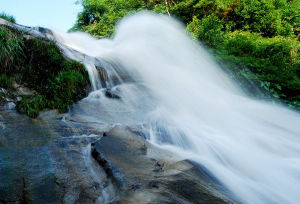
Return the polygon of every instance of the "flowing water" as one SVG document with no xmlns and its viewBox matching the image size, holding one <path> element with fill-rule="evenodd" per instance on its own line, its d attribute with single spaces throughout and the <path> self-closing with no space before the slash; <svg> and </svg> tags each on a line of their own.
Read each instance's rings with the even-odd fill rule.
<svg viewBox="0 0 300 204">
<path fill-rule="evenodd" d="M 105 124 L 112 126 L 119 123 L 129 125 L 140 125 L 149 135 L 148 140 L 154 144 L 170 150 L 179 155 L 184 159 L 190 159 L 203 165 L 243 203 L 300 203 L 299 191 L 300 187 L 300 115 L 284 107 L 261 101 L 257 101 L 249 98 L 231 81 L 213 61 L 202 47 L 190 39 L 181 24 L 171 18 L 147 13 L 141 13 L 124 19 L 118 26 L 114 38 L 98 40 L 82 33 L 73 33 L 69 34 L 55 33 L 56 40 L 63 45 L 86 54 L 86 58 L 73 58 L 82 61 L 88 68 L 93 88 L 93 92 L 74 107 L 71 113 L 74 117 L 80 117 L 89 122 L 108 128 Z M 105 75 L 102 81 L 98 80 L 100 75 Z M 99 72 L 103 67 L 106 74 Z M 98 70 L 93 57 L 96 57 Z"/>
</svg>

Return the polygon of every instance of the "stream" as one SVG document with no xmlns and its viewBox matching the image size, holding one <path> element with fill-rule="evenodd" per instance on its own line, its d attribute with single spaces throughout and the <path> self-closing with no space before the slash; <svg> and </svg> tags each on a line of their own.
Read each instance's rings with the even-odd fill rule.
<svg viewBox="0 0 300 204">
<path fill-rule="evenodd" d="M 126 18 L 119 23 L 114 38 L 98 40 L 86 34 L 80 33 L 63 34 L 55 33 L 56 40 L 65 46 L 79 51 L 95 58 L 99 61 L 90 66 L 89 62 L 75 57 L 95 71 L 89 71 L 91 81 L 104 75 L 107 79 L 105 84 L 95 80 L 94 91 L 85 99 L 79 103 L 73 113 L 77 117 L 82 117 L 91 122 L 132 125 L 136 124 L 143 128 L 148 142 L 203 165 L 233 193 L 242 203 L 299 203 L 298 190 L 300 186 L 300 114 L 285 107 L 267 102 L 250 99 L 226 75 L 201 46 L 190 39 L 184 30 L 183 26 L 174 19 L 149 13 L 140 13 Z M 108 95 L 118 97 L 104 97 Z"/>
<path fill-rule="evenodd" d="M 92 89 L 88 96 L 77 103 L 66 114 L 52 117 L 49 112 L 34 121 L 13 111 L 2 111 L 0 126 L 0 198 L 6 197 L 6 201 L 16 202 L 53 203 L 58 203 L 62 200 L 66 203 L 109 203 L 119 200 L 125 203 L 147 203 L 151 202 L 182 203 L 300 203 L 299 189 L 300 185 L 300 114 L 283 106 L 249 98 L 222 70 L 213 60 L 202 46 L 195 42 L 187 34 L 182 24 L 170 17 L 144 12 L 123 19 L 119 24 L 113 39 L 96 39 L 84 33 L 61 33 L 53 30 L 51 36 L 62 49 L 67 57 L 84 63 L 89 73 Z"/>
</svg>

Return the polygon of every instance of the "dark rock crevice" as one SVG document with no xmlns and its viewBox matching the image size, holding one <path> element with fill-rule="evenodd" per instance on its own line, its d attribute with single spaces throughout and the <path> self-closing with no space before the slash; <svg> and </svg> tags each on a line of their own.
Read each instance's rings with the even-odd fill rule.
<svg viewBox="0 0 300 204">
<path fill-rule="evenodd" d="M 91 150 L 92 156 L 103 169 L 104 169 L 107 176 L 110 179 L 118 186 L 118 188 L 122 189 L 124 186 L 124 182 L 121 176 L 121 173 L 116 168 L 112 166 L 109 160 L 107 160 L 103 154 L 95 149 L 94 146 L 95 145 L 93 142 L 92 147 L 92 152 Z"/>
<path fill-rule="evenodd" d="M 118 126 L 105 134 L 106 136 L 92 145 L 92 152 L 93 156 L 97 161 L 106 171 L 109 176 L 117 177 L 121 176 L 123 185 L 119 193 L 119 202 L 124 203 L 197 203 L 202 204 L 207 203 L 211 204 L 232 203 L 236 203 L 228 195 L 217 192 L 217 188 L 211 187 L 219 184 L 210 179 L 207 174 L 201 173 L 190 161 L 174 161 L 168 152 L 155 148 L 141 137 L 133 133 L 128 127 Z M 116 175 L 115 169 L 118 170 Z"/>
</svg>

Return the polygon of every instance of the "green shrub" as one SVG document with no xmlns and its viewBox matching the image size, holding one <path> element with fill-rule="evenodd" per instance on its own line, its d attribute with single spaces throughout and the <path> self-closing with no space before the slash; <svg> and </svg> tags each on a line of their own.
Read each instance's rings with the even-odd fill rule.
<svg viewBox="0 0 300 204">
<path fill-rule="evenodd" d="M 39 94 L 35 94 L 34 96 L 29 96 L 23 97 L 22 101 L 17 105 L 18 110 L 22 112 L 24 112 L 30 117 L 34 118 L 38 116 L 40 111 L 47 107 L 47 103 L 44 97 L 45 96 L 43 96 Z"/>
<path fill-rule="evenodd" d="M 0 18 L 2 18 L 12 23 L 16 23 L 16 21 L 14 17 L 10 15 L 3 12 L 1 13 L 0 14 Z"/>
<path fill-rule="evenodd" d="M 25 53 L 27 63 L 23 66 L 21 70 L 22 76 L 22 81 L 26 83 L 28 87 L 32 88 L 39 92 L 41 92 L 47 84 L 49 79 L 51 79 L 55 77 L 62 68 L 63 70 L 62 64 L 64 60 L 61 52 L 54 42 L 44 40 L 35 38 L 36 39 L 29 39 L 24 42 L 24 55 Z"/>
<path fill-rule="evenodd" d="M 13 89 L 12 86 L 13 79 L 9 77 L 5 74 L 2 74 L 0 77 L 0 87 L 6 89 L 11 89 L 9 90 Z"/>
<path fill-rule="evenodd" d="M 84 89 L 86 85 L 85 83 L 85 79 L 81 73 L 76 70 L 66 70 L 68 71 L 63 71 L 59 73 L 57 77 L 55 79 L 56 84 L 57 84 L 55 89 L 53 86 L 53 91 L 55 91 L 55 95 L 54 98 L 57 99 L 56 104 L 54 104 L 54 108 L 56 108 L 60 110 L 61 111 L 65 111 L 73 102 L 78 100 L 84 96 Z"/>
<path fill-rule="evenodd" d="M 61 113 L 62 112 L 66 111 L 68 107 L 74 103 L 74 102 L 79 100 L 85 96 L 87 92 L 86 88 L 88 85 L 88 75 L 83 65 L 80 63 L 73 61 L 70 63 L 65 61 L 64 67 L 53 79 L 49 79 L 48 82 L 43 91 L 44 95 L 47 97 L 49 109 L 50 108 L 58 109 Z"/>
<path fill-rule="evenodd" d="M 263 38 L 260 34 L 247 32 L 233 32 L 228 35 L 228 39 L 224 43 L 224 49 L 230 54 L 237 56 L 249 56 L 268 59 L 273 65 L 280 66 L 285 65 L 283 66 L 288 66 L 292 65 L 299 60 L 299 54 L 300 44 L 297 39 L 289 38 L 278 36 L 271 38 Z"/>
<path fill-rule="evenodd" d="M 275 98 L 280 98 L 284 100 L 289 101 L 293 104 L 297 104 L 300 100 L 300 78 L 299 67 L 300 61 L 299 54 L 300 44 L 296 39 L 279 36 L 271 38 L 265 38 L 258 34 L 247 32 L 232 32 L 227 36 L 227 40 L 224 42 L 223 53 L 224 56 L 232 56 L 230 60 L 237 68 L 231 64 L 230 67 L 234 69 L 236 74 L 243 72 L 249 68 L 256 78 L 248 78 L 257 82 L 254 82 L 269 94 Z M 247 66 L 243 68 L 242 64 Z"/>
<path fill-rule="evenodd" d="M 31 117 L 37 117 L 40 111 L 47 108 L 50 109 L 57 109 L 61 112 L 66 111 L 68 107 L 85 96 L 89 81 L 87 72 L 81 63 L 74 61 L 69 62 L 64 59 L 62 52 L 58 46 L 54 42 L 36 38 L 27 39 L 23 38 L 23 34 L 11 28 L 0 26 L 0 59 L 1 67 L 0 74 L 2 74 L 0 78 L 0 87 L 6 88 L 10 88 L 14 79 L 18 84 L 22 84 L 36 91 L 36 95 L 32 96 L 24 97 L 17 107 L 20 111 L 24 112 Z"/>
<path fill-rule="evenodd" d="M 84 69 L 83 65 L 76 62 L 67 63 L 70 69 L 62 70 L 52 79 L 48 79 L 47 83 L 45 87 L 41 88 L 39 93 L 38 93 L 33 97 L 25 97 L 18 106 L 18 109 L 22 112 L 24 112 L 31 117 L 37 117 L 40 111 L 46 108 L 51 109 L 58 109 L 59 112 L 64 112 L 75 102 L 83 98 L 86 94 L 86 88 L 88 85 L 88 77 Z M 77 67 L 77 70 L 72 68 Z"/>
<path fill-rule="evenodd" d="M 103 0 L 81 0 L 84 10 L 78 14 L 78 18 L 77 22 L 73 28 L 71 29 L 72 31 L 77 30 L 82 30 L 87 31 L 92 34 L 98 37 L 109 37 L 113 34 L 114 30 L 114 26 L 116 22 L 126 15 L 130 13 L 130 11 L 138 10 L 145 5 L 143 1 L 139 0 L 125 0 L 127 1 L 121 0 L 117 1 Z"/>
<path fill-rule="evenodd" d="M 22 56 L 22 51 L 23 43 L 22 38 L 14 33 L 10 30 L 3 26 L 0 26 L 0 60 L 1 68 L 0 73 L 4 73 L 7 71 L 13 71 L 9 69 L 11 69 L 15 67 Z"/>
<path fill-rule="evenodd" d="M 88 85 L 89 81 L 87 73 L 84 66 L 80 63 L 75 61 L 69 62 L 64 59 L 60 49 L 52 42 L 39 39 L 30 39 L 24 43 L 26 48 L 25 51 L 26 59 L 29 63 L 20 70 L 22 74 L 22 81 L 26 83 L 27 86 L 37 91 L 42 96 L 45 103 L 41 108 L 57 109 L 61 112 L 63 112 L 76 101 L 84 97 L 86 93 L 85 89 Z M 39 113 L 40 108 L 35 108 L 35 104 L 36 103 L 27 103 L 26 110 L 32 105 L 34 106 L 32 109 Z"/>
<path fill-rule="evenodd" d="M 191 32 L 194 37 L 194 38 L 199 39 L 205 44 L 209 46 L 216 47 L 217 47 L 224 41 L 224 37 L 225 33 L 223 30 L 223 24 L 222 20 L 221 20 L 213 14 L 211 16 L 205 17 L 200 20 L 198 18 L 194 17 L 193 21 L 189 24 L 188 23 L 187 29 L 190 33 Z"/>
</svg>

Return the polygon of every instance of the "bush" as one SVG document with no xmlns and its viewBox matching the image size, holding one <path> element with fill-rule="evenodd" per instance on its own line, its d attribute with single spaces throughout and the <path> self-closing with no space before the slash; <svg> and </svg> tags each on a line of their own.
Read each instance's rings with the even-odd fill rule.
<svg viewBox="0 0 300 204">
<path fill-rule="evenodd" d="M 22 76 L 22 81 L 26 83 L 29 87 L 34 89 L 39 92 L 42 91 L 47 84 L 49 79 L 54 78 L 63 67 L 62 64 L 65 61 L 59 49 L 54 42 L 50 41 L 46 41 L 41 39 L 29 39 L 24 42 L 24 53 L 26 57 L 26 61 L 29 62 L 23 66 L 21 70 Z"/>
<path fill-rule="evenodd" d="M 83 31 L 87 31 L 97 37 L 108 37 L 112 36 L 116 22 L 129 13 L 145 6 L 145 2 L 138 0 L 122 0 L 118 1 L 102 0 L 81 0 L 84 10 L 78 14 L 78 19 L 75 25 L 71 30 L 76 31 L 80 30 Z"/>
<path fill-rule="evenodd" d="M 289 101 L 293 104 L 300 102 L 300 76 L 299 67 L 300 61 L 299 54 L 300 44 L 296 39 L 279 36 L 271 38 L 265 38 L 258 34 L 247 32 L 233 32 L 228 35 L 223 48 L 223 55 L 228 56 L 232 56 L 230 60 L 235 64 L 244 64 L 254 74 L 256 78 L 252 79 L 253 80 L 259 79 L 260 81 L 256 83 L 274 97 Z M 245 71 L 241 65 L 237 66 L 240 70 L 235 70 L 236 73 L 241 73 L 242 70 Z M 233 67 L 235 66 L 229 65 Z"/>
<path fill-rule="evenodd" d="M 278 36 L 271 38 L 263 38 L 260 34 L 247 32 L 233 32 L 228 35 L 228 39 L 224 43 L 224 49 L 230 54 L 237 56 L 249 56 L 267 59 L 274 65 L 279 66 L 291 66 L 299 60 L 299 54 L 300 44 L 297 39 L 289 38 Z"/>
<path fill-rule="evenodd" d="M 1 13 L 0 14 L 0 18 L 2 18 L 12 23 L 16 23 L 16 21 L 14 17 L 3 12 Z"/>
<path fill-rule="evenodd" d="M 2 74 L 0 77 L 0 87 L 5 89 L 9 89 L 9 90 L 13 89 L 12 84 L 13 81 L 12 78 L 8 77 L 6 74 Z"/>
<path fill-rule="evenodd" d="M 202 42 L 208 46 L 214 47 L 218 47 L 224 40 L 224 36 L 225 34 L 222 20 L 221 20 L 213 14 L 211 16 L 205 17 L 200 20 L 198 18 L 194 17 L 193 21 L 187 26 L 187 30 L 192 33 L 192 34 L 196 39 L 200 39 L 201 41 Z"/>
<path fill-rule="evenodd" d="M 65 111 L 71 105 L 85 96 L 89 81 L 87 72 L 83 64 L 75 61 L 68 62 L 63 57 L 62 52 L 54 42 L 36 38 L 30 39 L 23 38 L 23 34 L 13 30 L 4 26 L 0 26 L 0 43 L 1 47 L 0 60 L 2 67 L 0 71 L 2 74 L 0 78 L 0 87 L 5 88 L 10 88 L 13 80 L 14 80 L 36 91 L 36 95 L 32 96 L 24 97 L 17 107 L 20 111 L 24 112 L 31 117 L 37 117 L 40 111 L 47 108 L 52 109 L 57 109 L 61 112 Z"/>
<path fill-rule="evenodd" d="M 19 103 L 17 107 L 20 112 L 24 112 L 30 117 L 34 118 L 38 116 L 40 111 L 47 107 L 47 103 L 44 97 L 45 96 L 43 96 L 39 94 L 35 94 L 34 96 L 29 96 L 23 97 L 22 101 Z"/>
<path fill-rule="evenodd" d="M 75 70 L 66 70 L 68 71 L 63 71 L 59 73 L 57 77 L 55 79 L 56 88 L 53 87 L 53 91 L 55 92 L 55 96 L 54 97 L 56 100 L 54 104 L 54 108 L 56 108 L 60 110 L 61 111 L 65 111 L 73 102 L 78 100 L 84 96 L 84 89 L 86 85 L 85 83 L 85 79 L 81 73 L 79 71 Z"/>
<path fill-rule="evenodd" d="M 45 105 L 41 106 L 41 109 L 46 108 L 57 109 L 61 112 L 66 111 L 68 107 L 78 100 L 84 97 L 86 93 L 86 88 L 89 82 L 88 75 L 84 66 L 80 63 L 75 61 L 69 62 L 64 59 L 60 49 L 56 46 L 54 42 L 37 39 L 30 39 L 25 42 L 25 48 L 26 61 L 31 62 L 21 68 L 22 81 L 26 83 L 27 86 L 35 90 L 43 97 L 43 101 L 45 101 Z M 23 107 L 26 110 L 34 106 L 31 110 L 36 110 L 37 113 L 40 109 L 36 107 L 34 102 L 42 100 L 35 100 Z"/>
<path fill-rule="evenodd" d="M 23 57 L 22 52 L 23 42 L 21 37 L 14 33 L 10 30 L 2 26 L 0 26 L 0 60 L 1 68 L 0 73 L 4 73 L 7 71 L 13 71 L 9 69 L 11 69 L 18 64 L 19 59 Z"/>
</svg>

